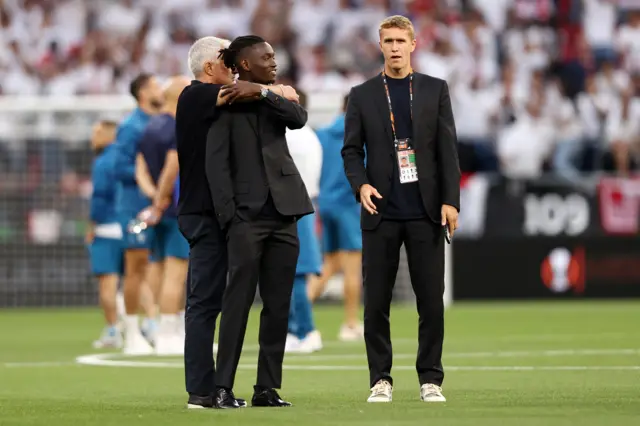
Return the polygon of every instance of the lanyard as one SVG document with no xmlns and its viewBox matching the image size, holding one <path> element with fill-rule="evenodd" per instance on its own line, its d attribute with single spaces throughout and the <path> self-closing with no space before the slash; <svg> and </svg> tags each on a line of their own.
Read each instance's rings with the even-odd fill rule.
<svg viewBox="0 0 640 426">
<path fill-rule="evenodd" d="M 394 116 L 392 108 L 392 104 L 389 90 L 386 78 L 384 71 L 382 73 L 382 78 L 384 83 L 389 110 L 391 124 L 393 135 L 394 141 L 394 145 L 398 139 L 396 134 L 394 121 Z M 413 97 L 412 83 L 413 79 L 413 72 L 409 73 L 410 83 L 409 87 L 410 91 L 410 107 L 411 119 L 413 119 L 412 115 L 413 107 L 412 109 Z"/>
</svg>

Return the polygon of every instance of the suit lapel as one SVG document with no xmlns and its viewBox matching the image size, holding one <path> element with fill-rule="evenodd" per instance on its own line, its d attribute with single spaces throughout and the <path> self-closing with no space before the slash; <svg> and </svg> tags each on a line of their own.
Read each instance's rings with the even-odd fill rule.
<svg viewBox="0 0 640 426">
<path fill-rule="evenodd" d="M 412 88 L 413 92 L 412 111 L 412 132 L 415 140 L 419 132 L 420 118 L 422 111 L 421 107 L 426 100 L 420 96 L 416 96 L 416 94 L 424 93 L 423 86 L 423 82 L 422 76 L 418 73 L 414 72 L 413 77 Z"/>
<path fill-rule="evenodd" d="M 375 99 L 375 103 L 380 114 L 381 121 L 389 138 L 393 140 L 393 133 L 391 125 L 390 116 L 389 106 L 385 88 L 383 80 L 381 75 L 379 75 L 376 80 L 376 87 L 374 95 Z"/>
</svg>

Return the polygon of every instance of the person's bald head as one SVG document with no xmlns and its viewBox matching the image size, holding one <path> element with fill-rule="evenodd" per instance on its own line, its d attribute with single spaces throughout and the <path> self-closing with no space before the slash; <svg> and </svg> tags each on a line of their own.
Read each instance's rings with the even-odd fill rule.
<svg viewBox="0 0 640 426">
<path fill-rule="evenodd" d="M 184 89 L 184 88 L 190 84 L 190 80 L 185 76 L 173 76 L 166 82 L 163 88 L 163 94 L 165 102 L 170 103 L 177 103 L 177 100 L 180 94 Z"/>
</svg>

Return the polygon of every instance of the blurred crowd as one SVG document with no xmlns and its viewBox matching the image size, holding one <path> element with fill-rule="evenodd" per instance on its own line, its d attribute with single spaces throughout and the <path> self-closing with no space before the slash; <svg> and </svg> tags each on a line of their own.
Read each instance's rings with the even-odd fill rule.
<svg viewBox="0 0 640 426">
<path fill-rule="evenodd" d="M 108 0 L 0 0 L 0 94 L 59 95 L 127 93 L 129 81 L 140 71 L 152 71 L 162 77 L 179 73 L 188 74 L 186 56 L 191 43 L 200 36 L 213 35 L 230 39 L 253 32 L 270 41 L 277 53 L 280 80 L 309 92 L 347 92 L 349 88 L 381 71 L 382 59 L 377 42 L 379 21 L 391 14 L 404 14 L 413 20 L 418 44 L 412 61 L 415 70 L 448 80 L 460 142 L 461 167 L 465 171 L 500 171 L 507 176 L 529 178 L 551 170 L 568 179 L 578 179 L 582 171 L 605 170 L 627 175 L 640 165 L 640 0 Z"/>
</svg>

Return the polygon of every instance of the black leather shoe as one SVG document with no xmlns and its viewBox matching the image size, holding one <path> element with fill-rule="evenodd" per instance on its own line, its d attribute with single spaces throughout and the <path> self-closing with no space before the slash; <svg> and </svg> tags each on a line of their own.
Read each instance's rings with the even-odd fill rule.
<svg viewBox="0 0 640 426">
<path fill-rule="evenodd" d="M 217 408 L 224 409 L 228 409 L 243 408 L 247 405 L 245 400 L 235 398 L 233 391 L 229 389 L 223 388 L 218 388 L 216 394 L 216 404 Z"/>
<path fill-rule="evenodd" d="M 210 409 L 215 408 L 214 399 L 212 396 L 205 396 L 189 395 L 187 406 L 188 409 Z"/>
<path fill-rule="evenodd" d="M 256 390 L 252 398 L 252 406 L 257 407 L 290 407 L 292 404 L 288 402 L 281 399 L 279 395 L 275 389 L 263 389 L 261 390 Z"/>
</svg>

